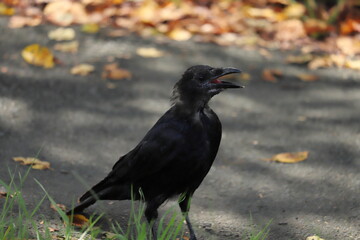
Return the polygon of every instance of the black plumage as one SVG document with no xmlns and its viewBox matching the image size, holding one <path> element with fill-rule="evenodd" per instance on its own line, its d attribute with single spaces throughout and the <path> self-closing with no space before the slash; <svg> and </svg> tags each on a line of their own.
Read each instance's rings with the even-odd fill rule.
<svg viewBox="0 0 360 240">
<path fill-rule="evenodd" d="M 228 88 L 239 88 L 240 86 L 217 79 L 230 73 L 239 73 L 239 69 L 231 68 L 214 68 L 203 65 L 197 65 L 186 70 L 182 77 L 175 85 L 172 98 L 172 106 L 155 124 L 135 148 L 120 158 L 106 178 L 97 184 L 80 198 L 80 204 L 67 214 L 77 213 L 99 200 L 120 200 L 131 199 L 132 195 L 137 200 L 141 199 L 139 189 L 143 194 L 146 204 L 145 216 L 150 223 L 158 217 L 157 209 L 166 199 L 183 194 L 185 199 L 179 203 L 181 210 L 185 215 L 190 234 L 190 240 L 196 240 L 195 235 L 187 214 L 189 210 L 191 196 L 199 186 L 210 169 L 218 151 L 221 139 L 222 129 L 220 120 L 208 105 L 209 100 L 215 95 Z M 153 233 L 156 239 L 156 229 L 153 229 Z"/>
</svg>

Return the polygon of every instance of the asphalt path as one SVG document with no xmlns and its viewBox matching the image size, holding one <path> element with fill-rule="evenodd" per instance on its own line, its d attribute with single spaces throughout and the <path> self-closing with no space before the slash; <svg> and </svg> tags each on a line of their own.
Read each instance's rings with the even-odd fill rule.
<svg viewBox="0 0 360 240">
<path fill-rule="evenodd" d="M 250 74 L 252 80 L 246 81 L 237 80 L 247 88 L 236 90 L 230 90 L 213 98 L 211 106 L 223 123 L 223 137 L 218 155 L 213 167 L 193 198 L 190 216 L 201 239 L 240 239 L 255 224 L 261 227 L 271 220 L 269 239 L 302 239 L 315 234 L 327 240 L 336 239 L 360 239 L 360 79 L 359 72 L 335 69 L 318 70 L 313 72 L 319 76 L 319 80 L 312 82 L 303 82 L 295 78 L 297 74 L 310 72 L 306 67 L 286 64 L 284 60 L 287 53 L 273 51 L 271 60 L 262 56 L 256 51 L 232 47 L 222 47 L 193 41 L 181 42 L 152 38 L 144 39 L 137 36 L 110 38 L 106 36 L 106 28 L 94 36 L 77 32 L 80 48 L 77 54 L 54 52 L 62 63 L 52 69 L 44 69 L 27 64 L 21 59 L 20 52 L 26 45 L 37 43 L 51 47 L 55 43 L 47 39 L 47 32 L 56 26 L 44 25 L 33 28 L 7 29 L 7 19 L 0 19 L 0 67 L 7 70 L 0 73 L 0 180 L 9 181 L 8 170 L 24 173 L 27 169 L 12 161 L 12 157 L 21 156 L 30 157 L 38 154 L 39 158 L 50 162 L 53 170 L 31 171 L 22 192 L 29 206 L 34 206 L 44 194 L 33 178 L 38 179 L 57 202 L 69 205 L 87 189 L 78 177 L 90 185 L 95 184 L 105 176 L 119 157 L 133 148 L 156 121 L 170 106 L 169 99 L 173 85 L 187 67 L 197 64 L 206 64 L 219 67 L 226 66 L 237 67 Z M 129 202 L 105 202 L 87 209 L 88 214 L 101 208 L 106 213 L 105 218 L 126 222 L 129 210 Z M 100 79 L 103 65 L 109 62 L 115 62 L 133 74 L 133 79 L 112 81 Z M 309 150 L 309 159 L 295 164 L 270 163 L 262 160 L 281 152 L 292 152 Z M 75 76 L 69 73 L 71 67 L 79 63 L 89 63 L 95 65 L 97 71 L 85 77 Z M 143 58 L 135 54 L 138 47 L 155 47 L 165 52 L 165 56 L 158 58 Z M 262 80 L 261 73 L 264 68 L 279 68 L 284 76 L 276 83 L 270 83 Z M 56 214 L 45 203 L 40 210 L 45 217 L 59 221 Z M 176 205 L 172 200 L 160 211 Z M 116 87 L 109 89 L 109 83 Z"/>
</svg>

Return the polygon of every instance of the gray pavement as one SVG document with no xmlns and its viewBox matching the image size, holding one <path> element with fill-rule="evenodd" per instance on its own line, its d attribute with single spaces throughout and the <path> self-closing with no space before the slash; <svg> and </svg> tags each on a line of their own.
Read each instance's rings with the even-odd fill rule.
<svg viewBox="0 0 360 240">
<path fill-rule="evenodd" d="M 286 54 L 274 51 L 272 59 L 265 59 L 255 51 L 193 42 L 175 42 L 167 40 L 144 39 L 134 36 L 115 39 L 106 37 L 106 28 L 96 35 L 88 35 L 77 32 L 77 38 L 80 42 L 80 50 L 78 54 L 55 53 L 63 64 L 49 70 L 30 66 L 21 59 L 20 50 L 28 44 L 38 43 L 50 46 L 55 44 L 46 38 L 47 31 L 56 27 L 47 25 L 33 28 L 11 29 L 6 28 L 6 19 L 0 19 L 0 66 L 8 69 L 7 73 L 0 73 L 0 180 L 9 180 L 8 169 L 24 173 L 27 169 L 15 163 L 10 158 L 17 156 L 34 156 L 40 151 L 39 158 L 52 163 L 53 171 L 32 171 L 22 192 L 31 207 L 44 195 L 33 179 L 38 179 L 57 202 L 69 205 L 87 189 L 75 175 L 79 175 L 91 186 L 104 177 L 118 158 L 133 148 L 155 122 L 169 107 L 169 98 L 172 87 L 186 68 L 196 64 L 238 67 L 251 75 L 251 80 L 243 83 L 247 88 L 227 92 L 215 97 L 210 105 L 223 122 L 223 137 L 218 156 L 212 169 L 194 196 L 190 215 L 201 239 L 239 239 L 252 227 L 250 213 L 254 223 L 261 226 L 271 221 L 269 240 L 304 239 L 308 236 L 316 234 L 327 240 L 338 239 L 360 239 L 360 72 L 332 69 L 314 71 L 321 77 L 318 81 L 308 83 L 297 80 L 294 75 L 309 71 L 304 67 L 284 64 Z M 109 56 L 114 57 L 116 62 L 133 73 L 133 80 L 110 81 L 117 86 L 113 89 L 106 88 L 107 81 L 101 79 L 102 66 L 109 60 Z M 270 163 L 262 160 L 280 152 L 310 151 L 307 161 L 295 164 Z M 105 218 L 126 222 L 129 206 L 129 202 L 106 202 L 100 205 L 106 214 Z M 73 76 L 68 72 L 73 65 L 86 62 L 96 65 L 96 72 L 86 77 Z M 280 68 L 285 76 L 276 84 L 261 81 L 262 68 Z M 134 53 L 137 47 L 155 47 L 166 52 L 165 57 L 152 59 L 139 57 Z M 41 209 L 42 214 L 50 218 L 57 219 L 56 214 L 45 204 Z M 96 210 L 100 204 L 86 210 L 90 213 Z M 164 208 L 174 206 L 175 202 L 168 202 Z M 122 58 L 130 54 L 130 58 Z"/>
</svg>

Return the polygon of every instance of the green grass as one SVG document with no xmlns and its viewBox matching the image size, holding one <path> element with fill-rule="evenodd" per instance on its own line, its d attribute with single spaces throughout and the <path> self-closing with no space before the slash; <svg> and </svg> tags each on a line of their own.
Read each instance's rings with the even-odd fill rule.
<svg viewBox="0 0 360 240">
<path fill-rule="evenodd" d="M 135 201 L 131 201 L 131 208 L 130 215 L 126 229 L 117 222 L 112 222 L 111 232 L 106 232 L 96 225 L 103 216 L 91 216 L 87 225 L 81 228 L 77 228 L 73 226 L 71 220 L 66 216 L 65 212 L 56 205 L 56 201 L 51 197 L 41 183 L 34 179 L 43 190 L 43 195 L 38 203 L 32 207 L 28 206 L 25 199 L 22 194 L 22 190 L 31 170 L 29 169 L 23 176 L 20 174 L 16 175 L 9 171 L 10 179 L 9 183 L 0 180 L 0 184 L 4 187 L 7 194 L 4 199 L 0 199 L 0 203 L 2 207 L 0 215 L 0 239 L 34 239 L 41 240 L 60 239 L 64 240 L 85 239 L 101 239 L 138 240 L 152 240 L 151 228 L 144 218 L 145 204 L 141 202 L 135 205 Z M 184 218 L 174 206 L 166 211 L 158 221 L 157 227 L 158 229 L 158 240 L 173 240 L 180 236 L 183 236 L 185 231 Z M 55 208 L 61 220 L 50 220 L 49 217 L 43 216 L 39 211 L 41 207 L 47 198 Z M 241 239 L 252 240 L 265 240 L 269 230 L 270 221 L 264 228 L 259 230 L 255 228 Z M 55 222 L 60 231 L 55 232 L 51 232 L 49 228 Z M 43 221 L 40 225 L 40 219 L 48 219 Z"/>
</svg>

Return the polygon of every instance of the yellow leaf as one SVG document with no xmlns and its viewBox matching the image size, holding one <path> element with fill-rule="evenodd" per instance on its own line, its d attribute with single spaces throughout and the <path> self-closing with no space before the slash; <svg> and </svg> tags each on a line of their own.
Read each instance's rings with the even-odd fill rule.
<svg viewBox="0 0 360 240">
<path fill-rule="evenodd" d="M 307 151 L 303 151 L 305 152 L 298 152 L 288 153 L 290 152 L 280 153 L 275 155 L 271 158 L 265 160 L 278 162 L 285 163 L 294 163 L 306 160 L 308 157 L 309 152 Z"/>
<path fill-rule="evenodd" d="M 9 7 L 2 3 L 0 3 L 0 15 L 5 15 L 9 16 L 14 15 L 15 12 L 14 8 Z"/>
<path fill-rule="evenodd" d="M 170 38 L 177 41 L 184 41 L 189 40 L 192 36 L 192 34 L 188 31 L 182 28 L 175 28 L 167 34 L 169 38 Z"/>
<path fill-rule="evenodd" d="M 48 35 L 49 39 L 58 41 L 73 40 L 75 37 L 75 33 L 74 29 L 70 28 L 64 28 L 60 27 L 62 28 L 58 28 L 49 32 Z"/>
<path fill-rule="evenodd" d="M 155 48 L 138 48 L 136 51 L 137 54 L 143 57 L 148 58 L 156 58 L 160 57 L 164 55 L 164 52 L 159 50 Z"/>
<path fill-rule="evenodd" d="M 283 11 L 284 15 L 288 18 L 299 18 L 303 16 L 306 10 L 305 6 L 303 4 L 299 3 L 293 3 L 286 7 L 285 7 Z"/>
<path fill-rule="evenodd" d="M 297 77 L 301 80 L 307 82 L 315 81 L 318 80 L 318 76 L 311 74 L 300 74 L 295 77 Z"/>
<path fill-rule="evenodd" d="M 55 50 L 63 52 L 67 52 L 76 53 L 78 51 L 79 43 L 78 41 L 70 41 L 72 42 L 59 43 L 55 44 L 54 47 Z"/>
<path fill-rule="evenodd" d="M 71 221 L 73 226 L 82 227 L 88 225 L 89 219 L 84 216 L 85 215 L 79 214 L 74 214 L 76 215 L 68 215 L 68 217 Z M 71 216 L 72 216 L 72 218 L 71 220 Z"/>
<path fill-rule="evenodd" d="M 100 28 L 98 24 L 94 23 L 88 23 L 83 25 L 82 26 L 81 31 L 87 33 L 96 33 L 98 32 Z"/>
<path fill-rule="evenodd" d="M 13 160 L 22 164 L 20 165 L 31 165 L 32 168 L 35 169 L 41 170 L 50 169 L 50 163 L 45 161 L 42 161 L 36 158 L 32 158 L 28 157 L 29 158 L 19 157 L 14 157 Z"/>
<path fill-rule="evenodd" d="M 360 60 L 346 60 L 345 65 L 346 68 L 348 68 L 356 70 L 360 70 Z"/>
<path fill-rule="evenodd" d="M 74 66 L 71 70 L 71 74 L 78 75 L 86 76 L 87 75 L 95 70 L 95 67 L 93 65 L 87 64 L 81 64 Z"/>
<path fill-rule="evenodd" d="M 23 49 L 21 54 L 23 58 L 27 63 L 32 64 L 37 66 L 41 66 L 45 68 L 52 68 L 54 65 L 54 58 L 51 51 L 46 47 L 41 46 L 38 44 L 33 44 L 28 46 Z"/>
</svg>

